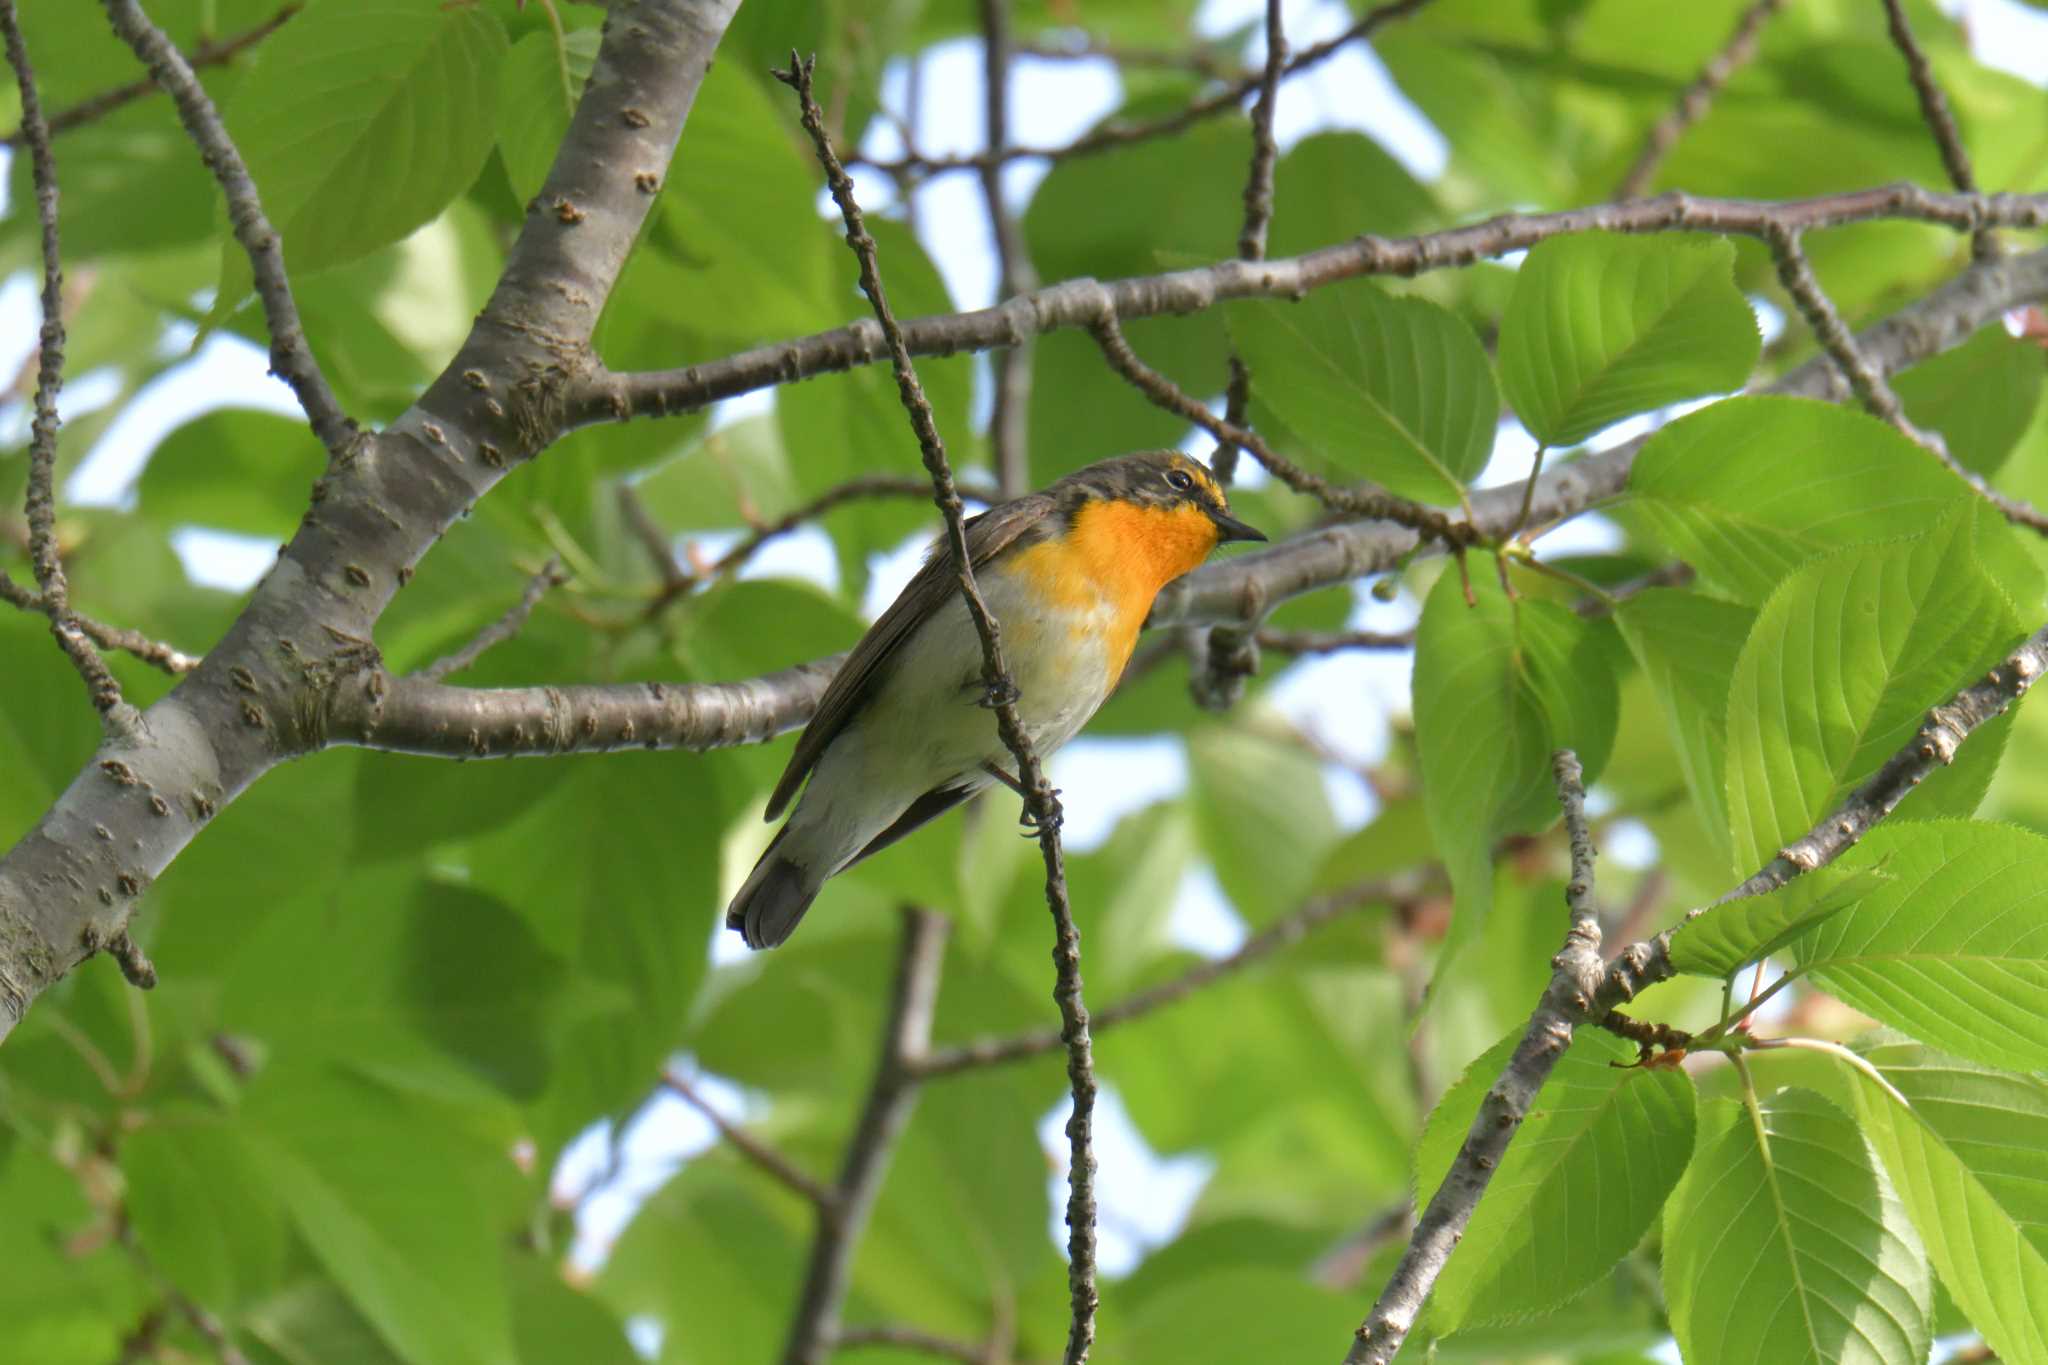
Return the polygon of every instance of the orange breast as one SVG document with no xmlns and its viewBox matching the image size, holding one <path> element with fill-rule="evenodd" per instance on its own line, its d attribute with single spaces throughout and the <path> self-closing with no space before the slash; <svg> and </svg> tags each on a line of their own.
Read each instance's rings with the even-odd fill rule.
<svg viewBox="0 0 2048 1365">
<path fill-rule="evenodd" d="M 1166 510 L 1101 499 L 1081 506 L 1067 535 L 1017 552 L 1015 566 L 1053 611 L 1071 612 L 1075 628 L 1101 631 L 1110 662 L 1111 685 L 1122 672 L 1158 591 L 1167 583 L 1198 566 L 1217 544 L 1218 528 L 1204 513 L 1189 505 Z"/>
</svg>

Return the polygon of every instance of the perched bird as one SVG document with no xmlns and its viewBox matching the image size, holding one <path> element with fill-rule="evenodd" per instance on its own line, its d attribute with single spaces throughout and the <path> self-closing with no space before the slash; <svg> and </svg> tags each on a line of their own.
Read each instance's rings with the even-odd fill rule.
<svg viewBox="0 0 2048 1365">
<path fill-rule="evenodd" d="M 726 920 L 755 949 L 777 946 L 790 935 L 828 878 L 904 836 L 1002 777 L 1013 760 L 984 705 L 983 653 L 943 539 L 902 593 L 869 629 L 828 687 L 768 802 L 766 818 L 774 820 L 803 786 L 796 808 L 731 902 Z M 980 591 L 1001 627 L 1006 661 L 1019 690 L 1019 716 L 1041 756 L 1059 748 L 1089 720 L 1115 687 L 1160 588 L 1199 565 L 1220 542 L 1267 538 L 1229 513 L 1224 493 L 1205 467 L 1176 451 L 1153 451 L 1104 460 L 1063 478 L 1046 489 L 990 508 L 966 523 L 966 541 Z"/>
</svg>

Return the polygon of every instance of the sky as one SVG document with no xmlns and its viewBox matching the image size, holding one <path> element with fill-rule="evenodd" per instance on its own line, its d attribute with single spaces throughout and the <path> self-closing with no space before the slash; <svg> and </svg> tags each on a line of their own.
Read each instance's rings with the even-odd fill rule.
<svg viewBox="0 0 2048 1365">
<path fill-rule="evenodd" d="M 199 414 L 226 405 L 294 413 L 289 390 L 266 375 L 262 351 L 238 338 L 217 334 L 151 386 L 110 426 L 66 487 L 73 501 L 115 506 L 130 498 L 143 462 L 162 436 Z M 610 1125 L 596 1125 L 566 1153 L 554 1177 L 557 1198 L 578 1208 L 577 1263 L 594 1268 L 634 1210 L 686 1160 L 716 1139 L 700 1115 L 662 1093 L 616 1135 L 623 1160 L 612 1163 Z M 1096 1126 L 1104 1272 L 1123 1274 L 1180 1227 L 1210 1171 L 1199 1155 L 1161 1159 L 1145 1145 L 1111 1087 L 1101 1097 Z M 1281 88 L 1274 129 L 1283 150 L 1314 131 L 1345 127 L 1368 132 L 1425 183 L 1443 174 L 1447 149 L 1441 136 L 1397 90 L 1366 46 L 1356 44 Z M 1407 709 L 1409 662 L 1405 656 L 1357 652 L 1289 665 L 1266 695 L 1269 703 L 1354 766 L 1370 765 L 1384 755 L 1392 720 Z M 1069 845 L 1080 851 L 1100 845 L 1123 815 L 1184 788 L 1188 769 L 1177 741 L 1099 741 L 1082 738 L 1054 757 L 1051 778 L 1063 790 Z M 1120 103 L 1117 75 L 1107 61 L 1023 61 L 1015 69 L 1010 111 L 1013 138 L 1041 146 L 1071 140 Z M 954 174 L 921 190 L 918 208 L 925 246 L 963 309 L 993 302 L 997 272 L 977 178 Z M 927 153 L 972 152 L 982 147 L 981 60 L 978 43 L 963 39 L 928 51 L 917 125 Z M 1983 61 L 2048 85 L 2048 14 L 2011 0 L 1944 0 L 1943 9 L 1963 15 Z M 195 580 L 232 590 L 246 589 L 275 559 L 274 543 L 188 528 L 175 546 Z M 1198 952 L 1227 953 L 1245 932 L 1210 874 L 1198 868 L 1181 887 L 1170 928 L 1176 940 Z M 796 575 L 836 588 L 836 568 L 826 538 L 813 528 L 773 542 L 745 571 L 751 575 Z M 35 287 L 25 274 L 0 284 L 0 372 L 14 373 L 35 344 Z M 1340 32 L 1353 18 L 1337 0 L 1288 0 L 1284 13 L 1291 44 L 1303 46 Z M 1063 1245 L 1065 1103 L 1046 1113 L 1039 1134 L 1051 1162 L 1052 1237 Z M 1361 826 L 1375 814 L 1370 792 L 1348 769 L 1331 765 L 1327 778 L 1334 810 L 1345 827 Z M 1502 428 L 1482 485 L 1525 477 L 1535 444 L 1511 422 Z M 914 540 L 878 562 L 865 609 L 877 614 L 914 569 L 923 545 Z M 1207 0 L 1197 22 L 1206 35 L 1259 26 L 1261 0 Z M 1353 626 L 1388 631 L 1412 624 L 1418 605 L 1408 595 L 1381 604 L 1360 593 Z M 72 376 L 63 393 L 64 410 L 73 415 L 110 402 L 118 388 L 105 376 Z M 1623 829 L 1603 854 L 1624 865 L 1645 866 L 1657 853 L 1646 831 Z M 1612 535 L 1596 518 L 1582 518 L 1548 546 L 1576 551 L 1603 548 Z M 1005 169 L 1004 193 L 1020 209 L 1045 171 L 1043 163 L 1015 162 Z M 750 1098 L 712 1076 L 699 1081 L 723 1112 L 744 1119 Z M 885 74 L 883 101 L 904 114 L 909 72 L 900 62 Z M 893 198 L 887 181 L 870 174 L 859 188 L 865 206 L 882 209 Z M 749 395 L 720 406 L 719 424 L 762 409 L 766 395 Z M 19 404 L 0 414 L 0 434 L 18 440 L 28 418 Z M 886 158 L 903 150 L 891 130 L 882 129 L 864 150 Z M 1631 438 L 1646 428 L 1641 420 L 1602 435 L 1596 446 Z M 165 337 L 166 355 L 191 348 L 190 332 Z M 428 228 L 416 243 L 423 255 L 442 249 Z M 719 961 L 738 951 L 723 933 L 712 950 Z M 636 1324 L 636 1344 L 652 1348 L 651 1323 Z M 1768 333 L 1783 323 L 1765 308 L 1760 319 Z M 1206 455 L 1209 443 L 1190 434 L 1189 450 Z"/>
</svg>

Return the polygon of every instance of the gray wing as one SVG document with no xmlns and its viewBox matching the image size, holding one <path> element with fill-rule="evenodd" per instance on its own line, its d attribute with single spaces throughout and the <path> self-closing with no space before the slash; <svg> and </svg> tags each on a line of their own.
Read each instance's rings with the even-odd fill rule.
<svg viewBox="0 0 2048 1365">
<path fill-rule="evenodd" d="M 822 754 L 871 693 L 902 645 L 939 607 L 958 593 L 958 584 L 943 537 L 933 547 L 921 568 L 893 603 L 868 630 L 829 685 L 768 802 L 764 818 L 772 821 L 782 813 Z M 988 509 L 965 523 L 970 562 L 977 570 L 1022 539 L 1027 544 L 1046 536 L 1057 504 L 1046 494 L 1034 494 Z"/>
</svg>

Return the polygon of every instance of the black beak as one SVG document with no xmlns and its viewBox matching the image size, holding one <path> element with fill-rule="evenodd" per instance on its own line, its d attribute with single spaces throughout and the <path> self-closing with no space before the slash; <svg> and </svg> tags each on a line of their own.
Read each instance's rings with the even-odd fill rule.
<svg viewBox="0 0 2048 1365">
<path fill-rule="evenodd" d="M 1238 541 L 1267 541 L 1268 537 L 1256 528 L 1220 510 L 1205 509 L 1220 531 L 1219 543 Z"/>
</svg>

